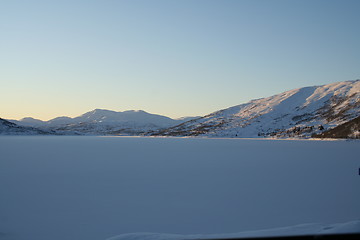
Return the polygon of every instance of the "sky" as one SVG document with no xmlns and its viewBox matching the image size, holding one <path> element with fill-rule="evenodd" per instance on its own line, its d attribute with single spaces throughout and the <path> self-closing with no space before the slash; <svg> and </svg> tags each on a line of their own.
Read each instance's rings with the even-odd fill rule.
<svg viewBox="0 0 360 240">
<path fill-rule="evenodd" d="M 60 116 L 74 117 L 97 108 L 119 111 L 132 110 L 142 110 L 175 118 L 186 116 L 200 116 L 258 98 L 270 96 L 291 89 L 360 78 L 360 1 L 354 0 L 248 0 L 216 0 L 142 0 L 99 0 L 25 1 L 0 1 L 0 117 L 7 119 L 30 117 L 47 120 Z"/>
</svg>

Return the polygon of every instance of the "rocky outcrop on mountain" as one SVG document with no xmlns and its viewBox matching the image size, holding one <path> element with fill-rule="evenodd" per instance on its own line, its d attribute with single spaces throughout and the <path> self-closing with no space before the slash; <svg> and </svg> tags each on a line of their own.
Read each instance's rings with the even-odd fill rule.
<svg viewBox="0 0 360 240">
<path fill-rule="evenodd" d="M 360 115 L 359 117 L 340 125 L 334 128 L 319 134 L 315 134 L 311 137 L 318 138 L 339 138 L 356 139 L 360 139 Z"/>
</svg>

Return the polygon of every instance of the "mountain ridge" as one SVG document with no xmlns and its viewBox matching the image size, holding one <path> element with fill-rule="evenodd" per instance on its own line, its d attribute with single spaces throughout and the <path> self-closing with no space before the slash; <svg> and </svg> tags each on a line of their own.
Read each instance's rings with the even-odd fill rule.
<svg viewBox="0 0 360 240">
<path fill-rule="evenodd" d="M 358 116 L 360 111 L 360 80 L 354 80 L 294 89 L 265 98 L 255 99 L 248 102 L 211 113 L 201 118 L 192 120 L 171 128 L 151 134 L 157 136 L 196 136 L 219 137 L 309 137 L 313 134 L 335 127 L 340 124 L 344 123 Z"/>
<path fill-rule="evenodd" d="M 159 136 L 195 136 L 218 137 L 293 137 L 308 138 L 329 130 L 354 119 L 360 115 L 360 79 L 315 86 L 311 86 L 289 90 L 269 97 L 254 99 L 248 102 L 222 109 L 201 117 L 186 117 L 178 119 L 173 119 L 165 116 L 149 113 L 142 110 L 129 110 L 120 112 L 104 109 L 95 109 L 73 118 L 67 117 L 58 117 L 47 121 L 31 118 L 24 118 L 20 120 L 9 120 L 16 125 L 16 128 L 23 127 L 37 128 L 41 132 L 50 132 L 63 135 L 136 135 Z"/>
<path fill-rule="evenodd" d="M 42 130 L 32 127 L 20 126 L 16 124 L 1 118 L 0 119 L 0 135 L 44 135 L 54 134 L 56 133 L 52 132 Z"/>
<path fill-rule="evenodd" d="M 191 117 L 187 117 L 183 119 L 173 119 L 162 115 L 152 114 L 142 110 L 136 110 L 116 111 L 98 108 L 73 118 L 67 117 L 57 117 L 47 121 L 43 121 L 29 117 L 18 120 L 9 120 L 9 121 L 21 126 L 32 127 L 36 127 L 46 131 L 51 130 L 60 134 L 71 135 L 140 135 L 150 131 L 154 131 L 176 125 L 189 119 Z"/>
</svg>

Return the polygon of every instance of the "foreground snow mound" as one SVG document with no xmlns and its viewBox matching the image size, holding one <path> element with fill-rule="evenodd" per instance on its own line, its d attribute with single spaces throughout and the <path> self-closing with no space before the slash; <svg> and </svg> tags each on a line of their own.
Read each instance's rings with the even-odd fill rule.
<svg viewBox="0 0 360 240">
<path fill-rule="evenodd" d="M 353 119 L 360 115 L 360 80 L 354 81 L 347 81 L 318 86 L 308 87 L 292 90 L 269 97 L 250 101 L 250 102 L 218 111 L 201 118 L 193 120 L 157 133 L 157 135 L 180 136 L 196 136 L 201 135 L 215 137 L 267 137 L 271 136 L 280 137 L 309 137 L 313 134 L 319 133 L 326 130 L 337 126 Z"/>
<path fill-rule="evenodd" d="M 319 224 L 321 223 L 304 224 L 293 226 L 287 227 L 253 231 L 225 234 L 207 234 L 203 235 L 199 234 L 195 235 L 166 234 L 156 233 L 133 233 L 123 234 L 107 239 L 108 240 L 165 240 L 202 239 L 224 239 L 252 237 L 262 237 L 285 236 L 291 236 L 314 235 L 339 234 L 360 233 L 360 220 L 356 220 L 358 221 L 353 221 L 344 223 L 330 224 Z"/>
</svg>

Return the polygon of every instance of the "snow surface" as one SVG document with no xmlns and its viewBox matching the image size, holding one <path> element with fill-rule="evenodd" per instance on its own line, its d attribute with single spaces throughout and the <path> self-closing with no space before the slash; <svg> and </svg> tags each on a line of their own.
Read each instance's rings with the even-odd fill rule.
<svg viewBox="0 0 360 240">
<path fill-rule="evenodd" d="M 360 208 L 359 141 L 330 141 L 223 139 L 189 138 L 102 137 L 36 136 L 0 136 L 0 240 L 102 240 L 117 236 L 113 239 L 143 239 L 149 235 L 154 237 L 149 239 L 170 239 L 162 234 L 143 234 L 139 232 L 172 233 L 177 240 L 179 236 L 220 234 L 245 232 L 262 233 L 256 230 L 293 226 L 286 229 L 270 231 L 296 233 L 310 233 L 327 230 L 339 232 L 339 228 L 350 232 L 359 227 Z"/>
<path fill-rule="evenodd" d="M 292 236 L 296 236 L 315 235 L 317 236 L 329 234 L 339 234 L 360 233 L 360 220 L 356 220 L 358 221 L 353 221 L 344 223 L 330 224 L 322 224 L 318 223 L 308 224 L 304 224 L 287 227 L 253 231 L 241 232 L 237 233 L 221 234 L 199 234 L 187 235 L 173 234 L 151 233 L 135 233 L 123 234 L 113 237 L 112 237 L 107 240 L 166 240 L 201 239 L 225 239 L 238 238 L 261 237 L 269 237 Z"/>
</svg>

